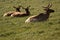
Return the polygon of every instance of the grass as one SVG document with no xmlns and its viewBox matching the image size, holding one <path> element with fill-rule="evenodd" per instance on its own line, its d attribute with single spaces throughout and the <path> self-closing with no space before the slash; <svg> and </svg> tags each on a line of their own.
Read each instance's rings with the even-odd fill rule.
<svg viewBox="0 0 60 40">
<path fill-rule="evenodd" d="M 60 40 L 60 7 L 59 9 L 60 5 L 60 0 L 0 0 L 0 40 Z M 49 21 L 42 22 L 38 22 L 24 23 L 24 21 L 30 16 L 24 17 L 13 17 L 15 18 L 7 17 L 3 17 L 2 15 L 6 12 L 10 11 L 14 11 L 15 9 L 11 6 L 16 6 L 21 5 L 25 7 L 29 6 L 30 5 L 31 5 L 30 9 L 31 15 L 29 16 L 34 15 L 36 15 L 42 12 L 43 12 L 43 10 L 42 6 L 46 6 L 48 3 L 52 3 L 53 4 L 51 8 L 55 10 L 55 11 L 53 14 L 52 12 L 48 20 Z M 22 9 L 22 11 L 23 11 L 23 10 Z"/>
</svg>

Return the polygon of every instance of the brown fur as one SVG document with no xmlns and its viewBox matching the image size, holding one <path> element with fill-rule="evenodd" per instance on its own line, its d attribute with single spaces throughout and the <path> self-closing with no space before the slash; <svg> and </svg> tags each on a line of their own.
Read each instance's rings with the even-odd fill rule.
<svg viewBox="0 0 60 40">
<path fill-rule="evenodd" d="M 30 15 L 29 7 L 25 8 L 22 9 L 25 9 L 26 12 L 16 12 L 10 16 L 13 17 L 21 17 Z"/>
<path fill-rule="evenodd" d="M 8 16 L 12 16 L 10 15 L 16 12 L 22 12 L 20 10 L 21 6 L 15 7 L 14 5 L 13 9 L 14 7 L 16 11 L 12 11 L 5 13 L 4 13 L 3 17 Z"/>
</svg>

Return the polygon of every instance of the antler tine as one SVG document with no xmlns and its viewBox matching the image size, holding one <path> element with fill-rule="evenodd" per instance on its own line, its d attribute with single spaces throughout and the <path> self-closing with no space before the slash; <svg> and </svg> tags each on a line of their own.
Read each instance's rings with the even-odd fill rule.
<svg viewBox="0 0 60 40">
<path fill-rule="evenodd" d="M 53 6 L 52 5 L 51 2 L 49 8 Z"/>
<path fill-rule="evenodd" d="M 48 4 L 47 8 L 49 8 L 53 5 L 51 4 L 52 3 Z"/>
</svg>

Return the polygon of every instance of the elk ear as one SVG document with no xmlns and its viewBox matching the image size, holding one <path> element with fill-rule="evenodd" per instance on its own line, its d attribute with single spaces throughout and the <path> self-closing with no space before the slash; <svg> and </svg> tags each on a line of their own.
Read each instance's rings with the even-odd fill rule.
<svg viewBox="0 0 60 40">
<path fill-rule="evenodd" d="M 49 8 L 53 5 L 51 3 L 46 6 L 47 7 L 41 6 L 44 8 Z"/>
</svg>

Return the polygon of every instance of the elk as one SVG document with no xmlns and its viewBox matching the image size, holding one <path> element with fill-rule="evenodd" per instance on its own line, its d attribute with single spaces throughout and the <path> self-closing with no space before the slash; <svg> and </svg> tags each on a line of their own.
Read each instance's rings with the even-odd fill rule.
<svg viewBox="0 0 60 40">
<path fill-rule="evenodd" d="M 4 14 L 3 17 L 7 16 L 11 16 L 11 14 L 13 14 L 15 12 L 22 12 L 20 11 L 21 7 L 22 6 L 15 7 L 14 5 L 13 8 L 15 8 L 16 11 L 10 11 Z"/>
<path fill-rule="evenodd" d="M 25 12 L 16 12 L 10 16 L 13 17 L 21 17 L 30 15 L 29 7 L 31 6 L 29 6 L 25 8 L 23 7 L 21 8 L 25 9 Z"/>
<path fill-rule="evenodd" d="M 49 4 L 45 7 L 43 7 L 45 11 L 45 12 L 37 14 L 39 15 L 30 16 L 25 22 L 25 23 L 34 22 L 39 21 L 37 22 L 41 21 L 45 21 L 49 18 L 50 14 L 50 13 L 54 12 L 54 10 L 49 8 L 53 5 L 51 4 Z"/>
</svg>

